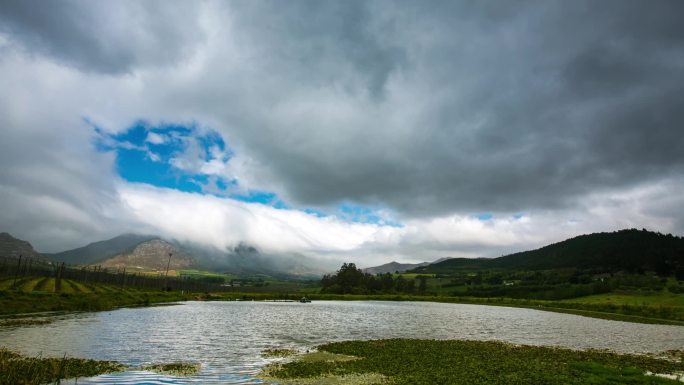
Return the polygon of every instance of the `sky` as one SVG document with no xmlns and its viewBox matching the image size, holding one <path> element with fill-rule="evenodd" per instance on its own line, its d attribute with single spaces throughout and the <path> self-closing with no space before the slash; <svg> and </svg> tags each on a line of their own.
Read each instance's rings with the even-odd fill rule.
<svg viewBox="0 0 684 385">
<path fill-rule="evenodd" d="M 448 257 L 494 257 L 541 246 L 585 233 L 640 228 L 683 236 L 684 232 L 684 1 L 636 1 L 382 1 L 71 1 L 3 0 L 0 5 L 0 230 L 31 242 L 40 252 L 57 252 L 125 233 L 154 234 L 224 250 L 246 243 L 271 254 L 297 254 L 334 262 L 348 261 L 364 267 L 392 261 L 416 262 Z"/>
</svg>

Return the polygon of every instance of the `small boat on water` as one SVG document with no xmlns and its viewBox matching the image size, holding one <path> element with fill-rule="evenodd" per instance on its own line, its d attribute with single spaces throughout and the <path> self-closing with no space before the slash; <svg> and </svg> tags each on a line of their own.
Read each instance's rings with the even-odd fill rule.
<svg viewBox="0 0 684 385">
<path fill-rule="evenodd" d="M 312 301 L 305 297 L 303 297 L 297 302 L 304 303 L 309 303 Z"/>
</svg>

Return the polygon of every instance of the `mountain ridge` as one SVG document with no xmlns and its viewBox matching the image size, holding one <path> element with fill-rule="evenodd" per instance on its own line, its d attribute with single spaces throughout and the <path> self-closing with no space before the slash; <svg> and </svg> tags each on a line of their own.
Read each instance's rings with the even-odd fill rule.
<svg viewBox="0 0 684 385">
<path fill-rule="evenodd" d="M 171 258 L 171 269 L 191 268 L 219 272 L 227 272 L 239 275 L 257 275 L 262 274 L 276 277 L 297 279 L 319 277 L 329 270 L 329 266 L 323 266 L 320 261 L 300 255 L 272 255 L 262 253 L 253 246 L 241 244 L 229 249 L 221 250 L 194 243 L 166 239 L 157 235 L 123 234 L 114 238 L 90 243 L 85 246 L 48 255 L 55 260 L 76 265 L 97 265 L 114 268 L 130 268 L 138 270 L 156 271 L 165 270 L 169 252 L 177 256 Z M 145 250 L 135 250 L 144 243 L 149 243 Z"/>
<path fill-rule="evenodd" d="M 152 239 L 143 242 L 135 246 L 133 250 L 120 254 L 101 262 L 100 265 L 106 268 L 114 268 L 118 269 L 125 268 L 133 270 L 162 272 L 167 269 L 171 270 L 197 268 L 197 264 L 194 258 L 189 254 L 181 249 L 170 243 L 161 239 Z"/>
<path fill-rule="evenodd" d="M 148 235 L 143 235 L 130 233 L 126 233 L 106 240 L 92 242 L 84 246 L 56 253 L 47 253 L 44 254 L 57 261 L 77 265 L 91 265 L 106 261 L 108 259 L 132 250 L 141 243 L 154 239 L 160 239 L 160 236 Z"/>
<path fill-rule="evenodd" d="M 451 258 L 440 258 L 436 260 L 431 262 L 411 263 L 402 263 L 394 261 L 384 264 L 376 266 L 366 268 L 362 269 L 363 273 L 374 275 L 378 274 L 393 273 L 397 272 L 401 273 L 420 267 L 422 267 L 441 262 Z"/>
<path fill-rule="evenodd" d="M 46 259 L 45 256 L 37 252 L 29 242 L 17 238 L 6 232 L 2 232 L 0 235 L 0 256 L 13 257 L 17 257 L 21 256 L 25 258 Z"/>
<path fill-rule="evenodd" d="M 647 271 L 655 271 L 664 275 L 671 274 L 677 269 L 684 269 L 684 238 L 671 235 L 667 235 L 646 230 L 626 229 L 618 231 L 587 234 L 577 236 L 532 250 L 515 253 L 492 259 L 481 258 L 477 259 L 455 258 L 425 267 L 420 267 L 410 271 L 419 273 L 445 273 L 459 271 L 483 269 L 502 269 L 541 270 L 565 268 L 592 269 L 599 271 L 618 271 L 622 270 L 630 272 Z"/>
</svg>

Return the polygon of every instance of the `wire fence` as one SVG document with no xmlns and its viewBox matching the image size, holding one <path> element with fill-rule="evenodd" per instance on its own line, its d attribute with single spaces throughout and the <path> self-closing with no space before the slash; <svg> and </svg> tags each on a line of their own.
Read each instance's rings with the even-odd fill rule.
<svg viewBox="0 0 684 385">
<path fill-rule="evenodd" d="M 27 280 L 35 278 L 54 278 L 53 292 L 61 292 L 63 280 L 74 280 L 89 286 L 101 284 L 127 289 L 196 292 L 218 292 L 230 291 L 234 290 L 230 285 L 206 282 L 196 278 L 170 276 L 160 273 L 156 274 L 152 273 L 128 272 L 124 269 L 110 269 L 99 266 L 79 266 L 35 258 L 7 256 L 0 256 L 0 281 L 5 282 L 8 290 L 18 290 Z"/>
</svg>

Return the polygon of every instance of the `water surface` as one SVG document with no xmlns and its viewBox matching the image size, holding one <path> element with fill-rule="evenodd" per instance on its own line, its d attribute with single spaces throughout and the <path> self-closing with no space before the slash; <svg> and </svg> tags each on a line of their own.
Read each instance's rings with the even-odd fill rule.
<svg viewBox="0 0 684 385">
<path fill-rule="evenodd" d="M 0 346 L 6 346 L 30 355 L 64 355 L 118 361 L 133 367 L 182 360 L 202 363 L 202 371 L 197 377 L 177 378 L 139 371 L 78 380 L 78 384 L 99 383 L 206 383 L 253 384 L 262 382 L 254 377 L 269 360 L 259 355 L 266 348 L 291 348 L 304 351 L 326 342 L 356 339 L 406 338 L 497 340 L 519 344 L 560 346 L 579 349 L 596 348 L 631 353 L 659 352 L 684 347 L 684 326 L 648 325 L 597 319 L 530 309 L 475 305 L 419 302 L 349 301 L 315 301 L 311 303 L 234 302 L 186 302 L 176 306 L 122 309 L 106 312 L 74 314 L 60 317 L 52 324 L 27 327 L 0 329 Z"/>
</svg>

